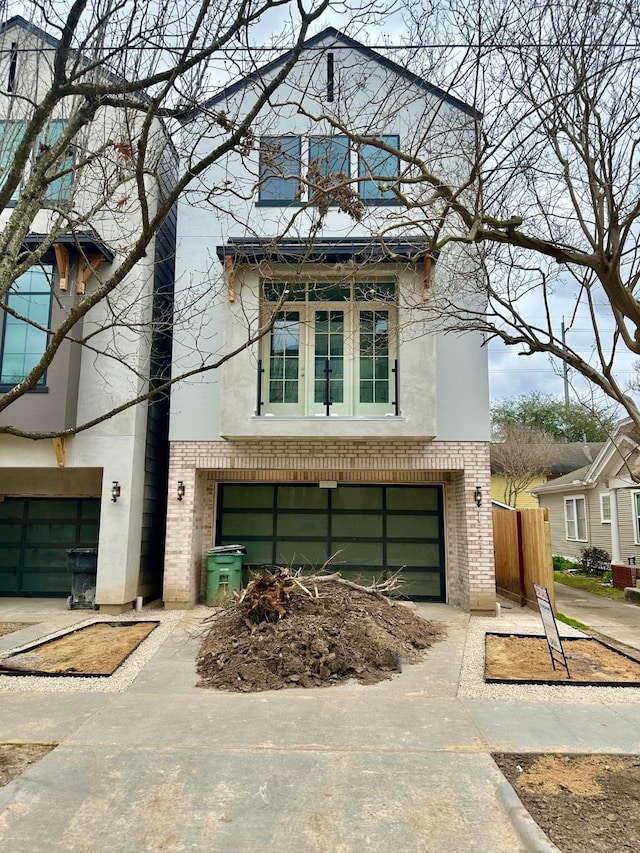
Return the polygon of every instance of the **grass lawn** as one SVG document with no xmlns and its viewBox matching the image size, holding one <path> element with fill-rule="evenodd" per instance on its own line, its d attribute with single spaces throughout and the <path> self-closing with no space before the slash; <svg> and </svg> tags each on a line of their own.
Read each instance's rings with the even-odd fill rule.
<svg viewBox="0 0 640 853">
<path fill-rule="evenodd" d="M 609 586 L 603 586 L 601 579 L 595 576 L 575 574 L 568 574 L 564 572 L 554 572 L 554 580 L 558 583 L 573 587 L 614 600 L 625 600 L 624 590 L 619 589 Z"/>
</svg>

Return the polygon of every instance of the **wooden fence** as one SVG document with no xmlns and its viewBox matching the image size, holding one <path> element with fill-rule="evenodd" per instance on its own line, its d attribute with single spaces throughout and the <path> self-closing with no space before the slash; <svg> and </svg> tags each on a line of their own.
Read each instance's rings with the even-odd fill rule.
<svg viewBox="0 0 640 853">
<path fill-rule="evenodd" d="M 538 610 L 532 584 L 536 583 L 547 588 L 552 605 L 555 612 L 555 599 L 553 583 L 553 567 L 550 532 L 547 509 L 525 509 L 513 511 L 501 510 L 493 510 L 493 528 L 496 587 L 498 593 L 520 604 Z"/>
</svg>

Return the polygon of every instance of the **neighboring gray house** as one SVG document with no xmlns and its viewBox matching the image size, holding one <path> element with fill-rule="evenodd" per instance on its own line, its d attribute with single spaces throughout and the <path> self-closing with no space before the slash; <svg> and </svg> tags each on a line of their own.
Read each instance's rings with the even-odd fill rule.
<svg viewBox="0 0 640 853">
<path fill-rule="evenodd" d="M 541 507 L 546 507 L 549 511 L 553 553 L 573 559 L 578 558 L 583 547 L 598 547 L 608 551 L 614 563 L 625 562 L 629 557 L 640 556 L 640 483 L 633 477 L 640 474 L 640 436 L 630 420 L 623 420 L 592 462 L 531 490 L 538 498 Z"/>
<path fill-rule="evenodd" d="M 403 185 L 400 158 L 366 142 L 372 137 L 395 149 L 419 138 L 427 161 L 436 147 L 455 177 L 475 122 L 471 108 L 331 27 L 307 41 L 295 66 L 251 125 L 255 143 L 223 157 L 191 186 L 179 208 L 175 300 L 183 299 L 182 288 L 201 288 L 211 301 L 193 329 L 175 329 L 174 372 L 178 374 L 241 347 L 251 329 L 273 320 L 266 336 L 216 369 L 178 385 L 172 394 L 170 484 L 168 511 L 164 606 L 191 607 L 203 593 L 207 551 L 213 544 L 245 543 L 248 567 L 275 564 L 306 568 L 322 566 L 333 554 L 346 577 L 368 577 L 403 567 L 409 596 L 453 603 L 472 611 L 495 612 L 495 593 L 491 518 L 487 349 L 480 334 L 445 334 L 427 322 L 425 307 L 434 294 L 473 283 L 467 252 L 450 242 L 438 259 L 425 257 L 425 239 L 392 190 Z M 186 123 L 181 148 L 213 149 L 250 109 L 256 92 L 284 65 L 286 54 L 222 91 Z M 343 187 L 316 202 L 312 186 L 325 182 Z M 333 122 L 348 121 L 358 141 L 340 133 Z M 349 216 L 348 205 L 361 207 L 361 217 Z"/>
<path fill-rule="evenodd" d="M 142 403 L 73 436 L 36 440 L 0 433 L 0 596 L 68 596 L 71 579 L 66 567 L 66 549 L 98 547 L 96 603 L 111 613 L 130 608 L 136 597 L 161 595 L 168 457 L 168 400 L 163 398 L 152 404 Z M 74 140 L 63 161 L 64 177 L 54 179 L 55 205 L 47 204 L 53 196 L 48 191 L 22 249 L 22 258 L 53 234 L 58 236 L 40 260 L 16 280 L 0 307 L 0 398 L 21 382 L 41 359 L 47 342 L 47 329 L 55 330 L 71 309 L 94 292 L 104 274 L 116 269 L 140 229 L 140 212 L 123 191 L 109 204 L 107 163 L 94 156 L 102 170 L 91 180 L 91 171 L 77 169 L 79 159 L 91 163 L 92 152 L 110 153 L 116 190 L 126 184 L 126 163 L 118 160 L 117 144 L 131 124 L 118 108 L 104 107 Z M 170 368 L 175 215 L 167 217 L 144 258 L 135 265 L 107 300 L 98 301 L 64 341 L 35 391 L 20 397 L 0 414 L 0 425 L 23 431 L 58 432 L 95 420 L 165 378 Z M 0 27 L 0 177 L 12 163 L 32 107 L 44 97 L 51 79 L 55 39 L 18 16 Z M 42 149 L 57 137 L 75 106 L 64 101 L 34 146 L 21 180 L 25 181 Z M 162 175 L 168 178 L 176 157 L 162 128 L 157 126 Z M 84 221 L 83 229 L 68 233 L 56 227 L 55 206 Z M 20 198 L 21 185 L 0 214 L 0 233 L 5 228 Z M 74 342 L 89 336 L 87 348 Z"/>
</svg>

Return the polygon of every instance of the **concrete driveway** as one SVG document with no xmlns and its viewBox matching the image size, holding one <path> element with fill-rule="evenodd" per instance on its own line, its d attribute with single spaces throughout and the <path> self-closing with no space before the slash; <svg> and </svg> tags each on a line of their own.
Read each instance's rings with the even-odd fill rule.
<svg viewBox="0 0 640 853">
<path fill-rule="evenodd" d="M 640 606 L 623 601 L 616 601 L 571 587 L 556 583 L 555 588 L 557 610 L 570 618 L 580 621 L 591 629 L 640 650 Z"/>
</svg>

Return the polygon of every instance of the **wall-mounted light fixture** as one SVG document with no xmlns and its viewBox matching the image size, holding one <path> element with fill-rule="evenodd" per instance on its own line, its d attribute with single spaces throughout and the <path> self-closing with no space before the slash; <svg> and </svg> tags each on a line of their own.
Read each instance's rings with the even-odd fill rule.
<svg viewBox="0 0 640 853">
<path fill-rule="evenodd" d="M 184 481 L 180 480 L 178 481 L 177 490 L 177 499 L 178 501 L 182 501 L 185 494 L 185 488 Z"/>
<path fill-rule="evenodd" d="M 115 503 L 121 495 L 121 488 L 118 481 L 114 480 L 112 481 L 111 496 L 111 500 Z"/>
<path fill-rule="evenodd" d="M 477 506 L 479 508 L 482 504 L 482 495 L 481 486 L 477 485 L 474 492 L 474 499 Z"/>
</svg>

